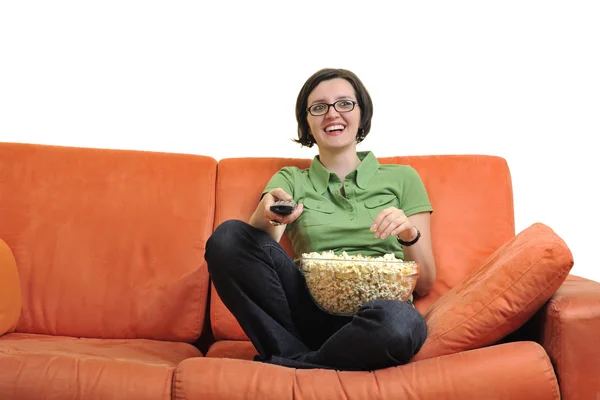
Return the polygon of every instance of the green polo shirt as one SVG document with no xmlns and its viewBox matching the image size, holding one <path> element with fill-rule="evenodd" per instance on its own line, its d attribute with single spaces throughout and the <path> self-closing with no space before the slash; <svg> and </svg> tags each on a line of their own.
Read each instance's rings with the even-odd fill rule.
<svg viewBox="0 0 600 400">
<path fill-rule="evenodd" d="M 304 210 L 299 218 L 285 227 L 298 260 L 303 253 L 328 251 L 332 250 L 337 255 L 344 251 L 351 255 L 376 256 L 392 253 L 399 259 L 403 259 L 403 249 L 394 236 L 390 236 L 384 239 L 375 238 L 369 228 L 381 210 L 393 206 L 403 210 L 407 216 L 422 212 L 433 212 L 426 190 L 418 173 L 411 166 L 392 164 L 380 164 L 371 151 L 357 153 L 361 163 L 341 181 L 338 176 L 325 168 L 316 155 L 309 168 L 303 170 L 296 167 L 284 167 L 273 176 L 265 188 L 263 194 L 275 188 L 281 188 L 291 195 L 296 202 L 304 204 Z M 340 191 L 343 185 L 345 197 Z"/>
</svg>

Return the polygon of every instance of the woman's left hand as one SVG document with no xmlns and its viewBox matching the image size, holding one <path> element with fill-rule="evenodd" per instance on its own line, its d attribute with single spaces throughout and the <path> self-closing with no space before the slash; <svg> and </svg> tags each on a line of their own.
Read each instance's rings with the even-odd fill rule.
<svg viewBox="0 0 600 400">
<path fill-rule="evenodd" d="M 374 234 L 376 238 L 384 239 L 391 235 L 399 237 L 402 240 L 408 242 L 413 240 L 417 236 L 417 231 L 408 218 L 402 210 L 392 206 L 381 211 L 375 219 L 370 229 Z"/>
</svg>

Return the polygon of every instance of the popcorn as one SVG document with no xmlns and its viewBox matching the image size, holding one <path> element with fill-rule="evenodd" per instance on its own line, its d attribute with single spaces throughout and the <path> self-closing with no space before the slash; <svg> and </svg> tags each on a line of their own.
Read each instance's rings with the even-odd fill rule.
<svg viewBox="0 0 600 400">
<path fill-rule="evenodd" d="M 355 314 L 364 303 L 378 299 L 397 299 L 406 302 L 412 293 L 418 277 L 418 264 L 413 261 L 404 261 L 396 258 L 393 252 L 379 257 L 372 257 L 359 255 L 348 255 L 345 251 L 340 255 L 335 255 L 333 251 L 327 251 L 320 253 L 314 252 L 301 254 L 301 268 L 312 296 L 319 306 L 329 312 L 339 314 Z"/>
</svg>

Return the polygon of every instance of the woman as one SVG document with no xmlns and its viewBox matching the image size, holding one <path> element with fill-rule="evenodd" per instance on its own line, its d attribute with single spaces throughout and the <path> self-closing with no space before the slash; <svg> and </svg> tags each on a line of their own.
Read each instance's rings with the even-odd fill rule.
<svg viewBox="0 0 600 400">
<path fill-rule="evenodd" d="M 345 370 L 373 370 L 406 363 L 420 349 L 427 335 L 426 323 L 410 301 L 378 300 L 365 303 L 354 317 L 333 315 L 321 310 L 312 300 L 303 277 L 297 266 L 278 243 L 285 230 L 290 237 L 295 254 L 331 250 L 373 256 L 394 253 L 397 258 L 417 261 L 420 265 L 420 275 L 415 288 L 417 294 L 426 295 L 436 278 L 430 235 L 430 214 L 432 209 L 422 182 L 415 170 L 408 166 L 379 164 L 372 152 L 357 152 L 356 147 L 369 133 L 373 109 L 369 93 L 356 75 L 344 69 L 324 69 L 317 72 L 306 81 L 297 98 L 298 143 L 311 148 L 315 143 L 320 151 L 306 171 L 291 167 L 283 168 L 271 178 L 249 223 L 231 220 L 220 225 L 207 242 L 206 258 L 213 283 L 221 299 L 237 319 L 259 353 L 257 360 L 297 368 L 327 368 Z M 293 213 L 282 217 L 269 209 L 277 200 L 294 200 L 299 204 Z"/>
</svg>

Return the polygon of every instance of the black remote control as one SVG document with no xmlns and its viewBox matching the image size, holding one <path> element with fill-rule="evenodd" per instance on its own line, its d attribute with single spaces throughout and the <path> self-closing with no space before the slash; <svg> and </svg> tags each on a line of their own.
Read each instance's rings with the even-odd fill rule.
<svg viewBox="0 0 600 400">
<path fill-rule="evenodd" d="M 282 215 L 288 215 L 292 213 L 296 208 L 297 204 L 292 200 L 286 201 L 288 200 L 279 200 L 274 203 L 270 208 L 271 211 L 277 214 Z"/>
</svg>

